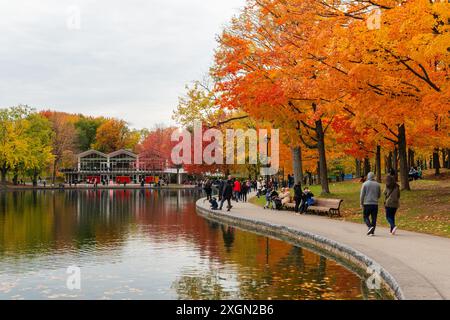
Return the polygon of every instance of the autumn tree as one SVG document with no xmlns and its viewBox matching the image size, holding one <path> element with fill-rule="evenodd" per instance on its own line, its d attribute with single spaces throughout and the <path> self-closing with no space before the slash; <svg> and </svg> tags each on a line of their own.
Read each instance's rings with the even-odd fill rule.
<svg viewBox="0 0 450 320">
<path fill-rule="evenodd" d="M 75 123 L 77 116 L 65 113 L 52 111 L 44 111 L 40 113 L 47 118 L 52 123 L 53 137 L 52 142 L 54 159 L 52 169 L 52 184 L 55 184 L 58 170 L 61 163 L 65 157 L 74 157 L 78 150 L 75 149 L 76 143 L 76 134 Z"/>
<path fill-rule="evenodd" d="M 125 149 L 134 150 L 136 146 L 140 141 L 141 137 L 140 133 L 138 131 L 134 131 L 129 128 L 127 122 L 123 120 L 115 119 L 109 119 L 99 126 L 96 132 L 95 142 L 92 147 L 97 150 L 106 153 L 110 153 L 121 149 Z"/>
<path fill-rule="evenodd" d="M 11 107 L 13 108 L 0 109 L 0 163 L 1 183 L 6 185 L 6 178 L 9 171 L 17 169 L 23 161 L 26 156 L 27 150 L 27 145 L 26 132 L 27 126 L 26 119 L 29 115 L 31 111 L 30 107 L 24 106 Z"/>
</svg>

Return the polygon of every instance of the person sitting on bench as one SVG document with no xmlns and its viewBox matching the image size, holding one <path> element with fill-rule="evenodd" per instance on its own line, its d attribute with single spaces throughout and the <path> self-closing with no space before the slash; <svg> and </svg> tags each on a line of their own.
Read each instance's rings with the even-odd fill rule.
<svg viewBox="0 0 450 320">
<path fill-rule="evenodd" d="M 302 196 L 302 203 L 300 207 L 300 213 L 302 214 L 307 212 L 309 206 L 313 205 L 314 203 L 314 194 L 310 191 L 308 187 L 305 187 Z"/>
<path fill-rule="evenodd" d="M 417 180 L 421 177 L 419 177 L 419 172 L 413 167 L 412 166 L 409 172 L 409 176 L 410 180 Z"/>
<path fill-rule="evenodd" d="M 281 204 L 282 207 L 287 205 L 287 204 L 291 202 L 291 196 L 289 188 L 284 188 L 280 196 Z"/>
</svg>

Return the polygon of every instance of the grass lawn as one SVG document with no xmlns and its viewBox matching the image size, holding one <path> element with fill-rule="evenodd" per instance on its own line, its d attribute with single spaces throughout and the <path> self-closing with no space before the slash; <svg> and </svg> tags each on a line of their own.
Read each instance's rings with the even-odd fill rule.
<svg viewBox="0 0 450 320">
<path fill-rule="evenodd" d="M 438 178 L 433 175 L 431 171 L 425 172 L 424 180 L 411 182 L 412 191 L 403 191 L 401 194 L 401 207 L 397 215 L 397 223 L 400 229 L 430 234 L 447 237 L 450 237 L 450 170 L 444 170 L 442 175 Z M 330 188 L 332 194 L 325 196 L 328 198 L 337 198 L 345 200 L 340 210 L 343 216 L 343 220 L 362 223 L 362 213 L 359 204 L 359 195 L 361 184 L 355 181 L 340 183 L 331 183 Z M 384 209 L 381 209 L 379 215 L 379 225 L 388 226 L 384 215 Z M 312 186 L 311 189 L 316 197 L 320 197 L 321 190 L 320 186 Z M 259 199 L 253 198 L 250 202 L 263 206 L 265 202 L 264 198 Z"/>
</svg>

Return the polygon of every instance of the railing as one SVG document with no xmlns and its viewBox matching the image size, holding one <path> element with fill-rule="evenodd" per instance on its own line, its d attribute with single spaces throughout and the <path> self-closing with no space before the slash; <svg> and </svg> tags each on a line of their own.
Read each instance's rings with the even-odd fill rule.
<svg viewBox="0 0 450 320">
<path fill-rule="evenodd" d="M 107 169 L 109 170 L 101 169 L 80 169 L 82 170 L 74 169 L 61 169 L 60 171 L 61 173 L 76 174 L 106 174 L 127 173 L 133 174 L 146 173 L 162 172 L 166 169 L 162 168 L 156 168 L 152 169 Z"/>
</svg>

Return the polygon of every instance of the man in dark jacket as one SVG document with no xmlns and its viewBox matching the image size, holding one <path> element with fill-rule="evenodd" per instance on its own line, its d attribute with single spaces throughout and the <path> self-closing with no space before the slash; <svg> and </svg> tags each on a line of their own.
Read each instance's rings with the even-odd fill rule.
<svg viewBox="0 0 450 320">
<path fill-rule="evenodd" d="M 301 183 L 299 182 L 297 182 L 294 187 L 294 192 L 295 208 L 295 212 L 297 213 L 299 212 L 299 208 L 302 200 L 302 192 Z"/>
<path fill-rule="evenodd" d="M 222 196 L 226 182 L 225 180 L 221 179 L 220 179 L 218 187 L 218 193 L 219 201 L 223 200 L 222 199 Z"/>
<path fill-rule="evenodd" d="M 228 205 L 228 210 L 226 211 L 230 211 L 232 207 L 231 203 L 231 199 L 233 194 L 233 181 L 230 176 L 225 184 L 222 194 L 222 198 L 221 203 L 219 210 L 222 210 L 224 202 L 227 201 Z"/>
</svg>

